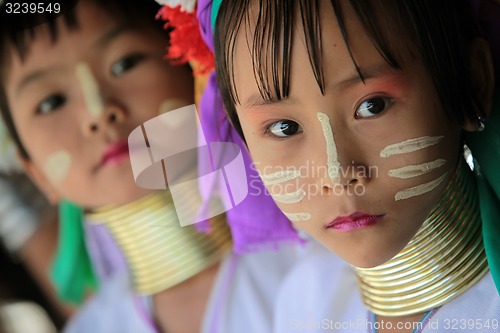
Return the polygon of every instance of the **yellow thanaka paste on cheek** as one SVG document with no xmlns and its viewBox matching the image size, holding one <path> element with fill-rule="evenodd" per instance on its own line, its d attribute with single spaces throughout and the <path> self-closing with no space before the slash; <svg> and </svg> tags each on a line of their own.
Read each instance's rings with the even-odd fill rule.
<svg viewBox="0 0 500 333">
<path fill-rule="evenodd" d="M 100 117 L 104 112 L 104 106 L 100 92 L 98 84 L 88 64 L 84 63 L 78 63 L 75 69 L 75 73 L 78 80 L 82 89 L 83 94 L 87 109 L 91 116 L 95 118 Z"/>
<path fill-rule="evenodd" d="M 288 213 L 284 212 L 284 214 L 290 221 L 295 222 L 307 221 L 311 219 L 311 214 L 307 213 Z"/>
<path fill-rule="evenodd" d="M 446 173 L 437 179 L 424 184 L 419 185 L 408 189 L 403 190 L 399 192 L 395 195 L 395 200 L 397 201 L 406 199 L 424 194 L 429 192 L 435 189 L 443 182 L 446 177 L 447 173 Z"/>
<path fill-rule="evenodd" d="M 163 114 L 170 111 L 182 108 L 189 105 L 189 103 L 182 99 L 178 98 L 174 98 L 166 100 L 160 105 L 159 111 L 159 115 Z"/>
<path fill-rule="evenodd" d="M 306 195 L 306 193 L 303 189 L 299 189 L 298 191 L 288 193 L 278 194 L 271 194 L 275 201 L 281 203 L 288 204 L 297 203 L 301 201 Z"/>
<path fill-rule="evenodd" d="M 269 186 L 282 183 L 299 178 L 301 175 L 300 171 L 296 170 L 286 170 L 268 174 L 260 174 L 260 176 L 265 185 Z"/>
<path fill-rule="evenodd" d="M 423 175 L 436 169 L 446 164 L 446 160 L 442 159 L 438 159 L 431 162 L 424 163 L 419 165 L 410 165 L 396 169 L 390 170 L 388 174 L 391 177 L 405 179 L 416 177 Z"/>
<path fill-rule="evenodd" d="M 55 153 L 54 153 L 47 158 L 44 164 L 44 171 L 46 175 L 50 182 L 54 185 L 60 184 L 66 177 L 69 171 L 71 164 L 72 160 L 70 154 L 65 151 L 60 151 Z"/>
<path fill-rule="evenodd" d="M 383 149 L 380 153 L 380 157 L 385 158 L 395 155 L 408 153 L 417 151 L 437 144 L 445 137 L 439 136 L 432 137 L 427 136 L 408 140 L 402 142 L 390 145 Z"/>
</svg>

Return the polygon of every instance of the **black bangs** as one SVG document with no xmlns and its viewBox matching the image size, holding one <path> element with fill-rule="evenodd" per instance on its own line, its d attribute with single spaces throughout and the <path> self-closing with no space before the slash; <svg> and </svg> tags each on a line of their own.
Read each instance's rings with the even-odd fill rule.
<svg viewBox="0 0 500 333">
<path fill-rule="evenodd" d="M 304 33 L 308 51 L 309 61 L 321 91 L 324 91 L 325 83 L 322 67 L 322 55 L 321 32 L 319 10 L 319 0 L 261 0 L 257 1 L 247 0 L 239 1 L 223 1 L 219 14 L 215 31 L 215 37 L 216 69 L 220 88 L 226 107 L 233 109 L 235 104 L 239 102 L 237 90 L 234 86 L 234 60 L 237 37 L 241 30 L 247 31 L 247 36 L 254 36 L 246 42 L 251 56 L 254 75 L 262 98 L 267 101 L 274 100 L 280 100 L 289 96 L 290 88 L 292 41 L 296 21 L 300 19 L 304 28 Z M 232 122 L 241 135 L 241 127 L 234 111 L 229 113 Z"/>
<path fill-rule="evenodd" d="M 240 103 L 234 80 L 234 62 L 237 38 L 241 32 L 246 34 L 247 48 L 237 52 L 250 52 L 255 80 L 262 98 L 266 101 L 279 100 L 288 97 L 290 90 L 292 39 L 294 31 L 302 25 L 310 65 L 321 93 L 325 92 L 324 61 L 321 38 L 321 5 L 326 1 L 330 4 L 338 21 L 338 25 L 359 76 L 363 80 L 362 73 L 352 54 L 349 43 L 349 34 L 343 13 L 345 6 L 351 6 L 380 54 L 392 68 L 401 68 L 395 55 L 399 47 L 410 47 L 423 62 L 433 79 L 443 107 L 452 120 L 463 124 L 466 119 L 474 120 L 484 114 L 472 83 L 470 59 L 468 51 L 472 40 L 481 35 L 474 19 L 470 0 L 264 0 L 248 0 L 222 1 L 214 32 L 217 78 L 228 114 L 233 124 L 241 134 L 241 127 L 235 111 L 235 105 Z M 405 45 L 394 45 L 396 41 L 404 41 Z"/>
<path fill-rule="evenodd" d="M 289 93 L 292 44 L 294 28 L 297 20 L 301 20 L 303 27 L 311 66 L 319 86 L 322 91 L 324 90 L 324 77 L 321 69 L 322 57 L 321 32 L 319 17 L 319 0 L 263 0 L 257 1 L 243 0 L 238 2 L 224 1 L 219 16 L 216 30 L 215 49 L 221 60 L 216 63 L 217 69 L 221 76 L 230 78 L 229 82 L 225 80 L 220 81 L 221 89 L 227 92 L 235 103 L 239 101 L 237 92 L 234 88 L 234 60 L 237 36 L 242 28 L 252 37 L 247 43 L 252 60 L 253 70 L 259 90 L 264 100 L 278 100 L 288 97 Z M 296 14 L 300 12 L 300 17 Z"/>
<path fill-rule="evenodd" d="M 14 15 L 2 13 L 2 16 L 9 15 L 8 18 L 0 17 L 0 37 L 1 45 L 4 51 L 8 49 L 7 45 L 13 46 L 23 61 L 28 51 L 28 46 L 36 36 L 35 29 L 42 24 L 47 24 L 45 25 L 50 35 L 51 39 L 55 42 L 58 37 L 58 30 L 56 24 L 56 19 L 61 15 L 56 15 L 48 13 L 29 15 L 22 14 L 14 19 Z M 73 29 L 77 27 L 77 23 L 75 14 L 71 8 L 66 14 L 62 15 L 64 22 L 69 29 Z M 2 58 L 4 58 L 8 55 L 3 54 Z"/>
<path fill-rule="evenodd" d="M 323 67 L 323 56 L 320 7 L 322 0 L 243 0 L 238 2 L 232 1 L 223 1 L 216 24 L 215 35 L 216 70 L 219 84 L 229 117 L 236 128 L 241 134 L 241 127 L 235 113 L 234 105 L 240 103 L 234 81 L 234 60 L 237 37 L 241 31 L 246 31 L 247 36 L 252 36 L 246 43 L 251 56 L 254 75 L 261 97 L 266 101 L 280 100 L 289 97 L 290 83 L 291 56 L 293 45 L 293 34 L 299 23 L 302 27 L 309 63 L 321 93 L 325 93 L 325 79 Z M 393 67 L 400 68 L 392 55 L 378 28 L 370 1 L 366 0 L 353 0 L 351 4 L 370 34 L 375 45 L 385 60 Z M 362 73 L 352 54 L 348 41 L 349 37 L 342 13 L 342 6 L 347 2 L 336 0 L 329 0 L 334 12 L 355 68 L 362 80 Z"/>
</svg>

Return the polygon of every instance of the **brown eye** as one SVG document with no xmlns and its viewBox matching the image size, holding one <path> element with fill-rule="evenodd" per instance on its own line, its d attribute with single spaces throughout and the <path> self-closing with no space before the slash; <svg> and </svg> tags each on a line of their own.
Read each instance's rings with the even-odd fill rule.
<svg viewBox="0 0 500 333">
<path fill-rule="evenodd" d="M 45 114 L 50 113 L 56 110 L 60 107 L 64 105 L 66 101 L 66 97 L 60 94 L 56 94 L 51 96 L 50 96 L 42 101 L 38 106 L 36 110 L 37 115 L 38 114 Z"/>
<path fill-rule="evenodd" d="M 123 58 L 118 61 L 112 65 L 111 70 L 112 75 L 116 77 L 118 77 L 122 75 L 128 71 L 132 69 L 139 63 L 143 60 L 145 56 L 140 54 L 134 54 L 136 55 L 131 55 Z"/>
<path fill-rule="evenodd" d="M 289 120 L 281 120 L 279 121 L 274 123 L 270 125 L 266 131 L 266 132 L 270 133 L 274 136 L 281 138 L 292 136 L 301 132 L 302 132 L 302 129 L 300 125 L 296 122 Z"/>
<path fill-rule="evenodd" d="M 389 98 L 378 97 L 374 97 L 376 98 L 371 98 L 366 100 L 360 105 L 356 111 L 355 116 L 357 118 L 368 118 L 376 116 L 385 111 L 390 102 Z"/>
</svg>

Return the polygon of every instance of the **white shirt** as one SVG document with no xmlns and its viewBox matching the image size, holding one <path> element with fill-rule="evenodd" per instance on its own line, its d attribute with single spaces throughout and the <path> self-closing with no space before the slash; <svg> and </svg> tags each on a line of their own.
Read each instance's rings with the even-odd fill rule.
<svg viewBox="0 0 500 333">
<path fill-rule="evenodd" d="M 273 323 L 273 310 L 282 281 L 296 261 L 296 252 L 293 246 L 281 246 L 278 250 L 263 251 L 253 254 L 237 255 L 231 254 L 225 257 L 219 269 L 205 314 L 203 323 L 202 332 L 207 333 L 261 333 L 271 332 Z M 64 333 L 158 333 L 151 319 L 153 311 L 151 297 L 142 297 L 135 295 L 132 290 L 127 271 L 120 271 L 102 283 L 99 293 L 93 296 L 70 322 L 65 329 Z"/>
<path fill-rule="evenodd" d="M 275 310 L 274 333 L 307 332 L 366 333 L 375 332 L 369 329 L 373 326 L 372 317 L 363 304 L 357 287 L 356 278 L 354 270 L 342 260 L 317 243 L 311 242 L 304 254 L 285 279 L 279 294 Z M 478 332 L 487 333 L 500 332 L 500 296 L 494 285 L 491 275 L 489 273 L 475 285 L 466 292 L 449 303 L 432 312 L 430 317 L 421 330 L 417 328 L 414 332 L 423 333 L 473 333 Z"/>
</svg>

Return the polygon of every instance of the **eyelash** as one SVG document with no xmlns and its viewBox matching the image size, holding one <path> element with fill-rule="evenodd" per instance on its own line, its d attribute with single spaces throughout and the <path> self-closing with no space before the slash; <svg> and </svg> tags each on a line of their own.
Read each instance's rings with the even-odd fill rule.
<svg viewBox="0 0 500 333">
<path fill-rule="evenodd" d="M 371 96 L 363 100 L 356 106 L 354 115 L 356 119 L 363 119 L 374 118 L 386 112 L 388 108 L 390 108 L 393 103 L 393 99 L 386 96 L 377 96 Z M 279 121 L 274 121 L 268 125 L 266 125 L 263 134 L 269 136 L 274 139 L 283 140 L 290 138 L 298 134 L 302 133 L 303 130 L 299 123 L 289 119 L 280 119 Z M 293 134 L 285 136 L 280 136 L 273 133 L 273 127 L 281 123 L 293 123 L 292 126 L 296 127 L 297 132 Z M 371 113 L 370 109 L 378 106 L 384 107 L 382 110 L 375 114 L 366 116 L 360 115 L 360 112 L 366 112 Z M 363 104 L 371 102 L 371 104 L 360 110 Z M 379 103 L 373 103 L 374 101 L 383 102 L 383 106 Z M 288 128 L 284 128 L 285 131 Z"/>
<path fill-rule="evenodd" d="M 136 53 L 134 54 L 130 54 L 119 59 L 119 60 L 112 64 L 111 68 L 111 72 L 112 76 L 117 77 L 119 77 L 125 73 L 135 68 L 137 64 L 141 63 L 144 59 L 146 56 L 143 54 Z M 118 74 L 116 68 L 120 66 L 121 64 L 121 68 L 118 68 L 120 71 Z M 124 62 L 126 64 L 123 66 Z"/>
<path fill-rule="evenodd" d="M 302 126 L 297 122 L 289 119 L 281 119 L 277 121 L 274 121 L 268 125 L 266 125 L 263 134 L 268 136 L 274 139 L 281 140 L 285 140 L 295 136 L 303 132 Z M 293 134 L 286 136 L 279 136 L 273 133 L 272 131 L 272 127 L 280 123 L 281 122 L 282 123 L 287 122 L 292 123 L 297 126 L 297 132 Z"/>
<path fill-rule="evenodd" d="M 55 111 L 61 107 L 66 103 L 67 97 L 60 93 L 56 93 L 47 97 L 39 103 L 36 109 L 36 114 L 42 115 L 51 113 Z M 54 106 L 48 106 L 48 109 L 43 107 L 45 103 L 49 103 L 52 102 L 57 102 L 52 104 L 58 104 Z"/>
<path fill-rule="evenodd" d="M 354 115 L 355 119 L 365 119 L 374 118 L 386 112 L 391 106 L 394 102 L 395 101 L 391 98 L 386 96 L 378 95 L 374 95 L 376 96 L 371 96 L 362 100 L 355 108 L 355 113 Z M 368 116 L 361 116 L 360 113 L 360 109 L 362 105 L 370 101 L 374 101 L 375 100 L 382 100 L 384 104 L 384 106 L 383 104 L 384 109 L 378 113 Z M 367 107 L 361 110 L 364 111 L 370 112 Z"/>
</svg>

